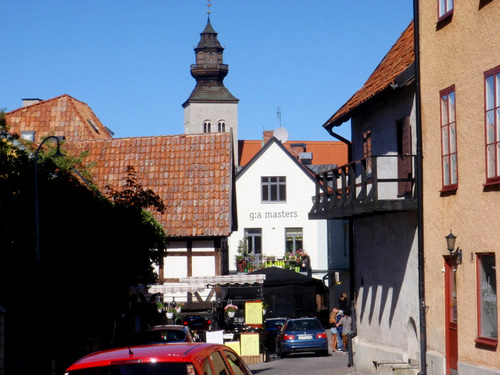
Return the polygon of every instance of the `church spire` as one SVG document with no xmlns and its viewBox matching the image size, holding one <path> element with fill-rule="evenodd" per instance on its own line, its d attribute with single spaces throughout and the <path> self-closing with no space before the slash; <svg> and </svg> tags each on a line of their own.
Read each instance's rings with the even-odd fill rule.
<svg viewBox="0 0 500 375">
<path fill-rule="evenodd" d="M 191 74 L 196 81 L 196 85 L 189 97 L 183 104 L 184 112 L 184 125 L 186 134 L 221 132 L 233 132 L 233 146 L 235 154 L 235 161 L 237 161 L 238 139 L 238 123 L 237 110 L 239 99 L 233 96 L 224 85 L 223 81 L 229 70 L 228 65 L 223 63 L 223 53 L 224 49 L 221 45 L 210 21 L 210 11 L 209 13 L 206 26 L 200 36 L 200 41 L 194 49 L 196 60 L 195 64 L 190 65 Z"/>
</svg>

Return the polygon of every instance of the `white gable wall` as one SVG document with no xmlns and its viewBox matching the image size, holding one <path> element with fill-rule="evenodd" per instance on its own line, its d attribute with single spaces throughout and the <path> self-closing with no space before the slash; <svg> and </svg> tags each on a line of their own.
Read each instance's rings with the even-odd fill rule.
<svg viewBox="0 0 500 375">
<path fill-rule="evenodd" d="M 236 184 L 236 189 L 238 213 L 238 231 L 232 233 L 229 239 L 229 264 L 230 270 L 236 270 L 235 258 L 239 242 L 244 236 L 245 228 L 262 228 L 262 254 L 269 256 L 283 257 L 285 250 L 285 228 L 303 228 L 303 250 L 309 254 L 311 259 L 311 266 L 313 270 L 327 270 L 327 225 L 326 220 L 309 220 L 308 215 L 312 202 L 311 198 L 315 193 L 315 184 L 313 180 L 277 144 L 272 144 L 243 174 L 239 175 Z M 261 177 L 273 177 L 276 176 L 286 176 L 286 202 L 274 203 L 263 203 L 261 199 Z"/>
</svg>

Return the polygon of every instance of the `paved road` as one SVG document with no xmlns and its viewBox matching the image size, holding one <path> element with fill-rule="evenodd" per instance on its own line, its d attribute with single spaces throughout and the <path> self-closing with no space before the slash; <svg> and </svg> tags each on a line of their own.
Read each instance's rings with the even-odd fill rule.
<svg viewBox="0 0 500 375">
<path fill-rule="evenodd" d="M 292 355 L 284 359 L 278 358 L 265 363 L 248 365 L 253 374 L 266 375 L 290 375 L 294 374 L 329 375 L 364 375 L 347 366 L 348 361 L 347 354 L 340 352 L 336 352 L 326 356 L 316 356 L 312 354 L 302 354 Z"/>
<path fill-rule="evenodd" d="M 284 359 L 270 355 L 270 361 L 264 363 L 248 365 L 253 374 L 266 375 L 292 375 L 296 374 L 325 375 L 368 375 L 355 371 L 352 367 L 348 367 L 348 357 L 347 353 L 341 352 L 332 352 L 330 348 L 330 352 L 328 356 L 316 356 L 308 353 L 291 355 Z M 326 331 L 330 341 L 330 330 Z"/>
</svg>

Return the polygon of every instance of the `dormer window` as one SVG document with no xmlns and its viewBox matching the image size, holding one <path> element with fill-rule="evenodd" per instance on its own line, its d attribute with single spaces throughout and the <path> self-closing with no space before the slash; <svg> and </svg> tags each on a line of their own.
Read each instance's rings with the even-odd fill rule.
<svg viewBox="0 0 500 375">
<path fill-rule="evenodd" d="M 206 133 L 210 133 L 211 131 L 211 122 L 207 120 L 205 122 L 204 120 L 203 128 L 203 132 Z"/>
<path fill-rule="evenodd" d="M 219 121 L 218 124 L 218 132 L 225 132 L 225 129 L 226 125 L 224 121 Z"/>
</svg>

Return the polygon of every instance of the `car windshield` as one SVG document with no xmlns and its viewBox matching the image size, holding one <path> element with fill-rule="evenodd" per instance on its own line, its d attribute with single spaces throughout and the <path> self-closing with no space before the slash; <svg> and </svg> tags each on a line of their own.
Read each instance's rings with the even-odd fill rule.
<svg viewBox="0 0 500 375">
<path fill-rule="evenodd" d="M 285 323 L 284 322 L 283 320 L 269 320 L 271 321 L 266 321 L 265 323 L 267 327 L 274 327 L 281 326 Z"/>
<path fill-rule="evenodd" d="M 120 364 L 76 370 L 68 372 L 64 375 L 187 375 L 186 366 L 184 363 L 167 362 L 165 363 L 148 363 Z"/>
<path fill-rule="evenodd" d="M 161 330 L 148 332 L 147 341 L 150 342 L 177 342 L 186 340 L 186 332 L 179 330 L 165 330 L 161 331 Z"/>
<path fill-rule="evenodd" d="M 297 331 L 316 330 L 321 330 L 323 329 L 319 321 L 315 320 L 297 320 L 295 321 L 290 321 L 288 325 L 287 330 L 292 331 Z"/>
</svg>

